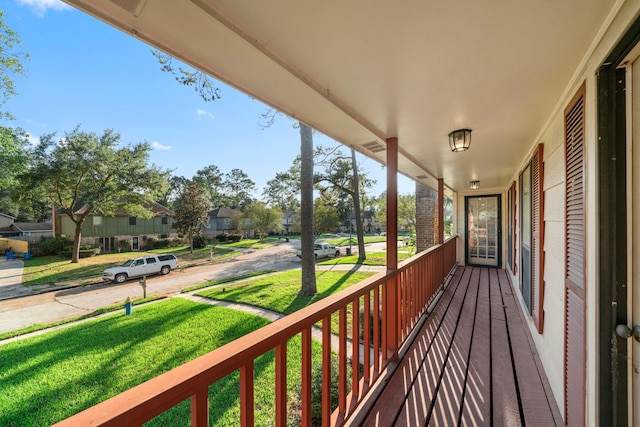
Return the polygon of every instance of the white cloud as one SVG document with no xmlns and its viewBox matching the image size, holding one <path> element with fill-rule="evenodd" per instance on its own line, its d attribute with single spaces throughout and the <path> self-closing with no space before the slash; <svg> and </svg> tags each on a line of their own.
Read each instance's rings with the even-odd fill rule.
<svg viewBox="0 0 640 427">
<path fill-rule="evenodd" d="M 205 110 L 201 109 L 196 109 L 196 112 L 197 116 L 202 117 L 208 117 L 212 119 L 216 118 L 215 117 L 213 114 Z"/>
<path fill-rule="evenodd" d="M 151 145 L 153 149 L 162 150 L 168 150 L 172 149 L 172 146 L 168 146 L 160 144 L 158 141 L 154 141 Z"/>
<path fill-rule="evenodd" d="M 26 137 L 30 145 L 35 146 L 36 146 L 40 143 L 40 139 L 30 133 L 26 133 Z"/>
<path fill-rule="evenodd" d="M 59 0 L 17 0 L 21 4 L 27 6 L 39 17 L 43 17 L 45 13 L 49 10 L 68 10 L 73 9 L 68 5 Z"/>
</svg>

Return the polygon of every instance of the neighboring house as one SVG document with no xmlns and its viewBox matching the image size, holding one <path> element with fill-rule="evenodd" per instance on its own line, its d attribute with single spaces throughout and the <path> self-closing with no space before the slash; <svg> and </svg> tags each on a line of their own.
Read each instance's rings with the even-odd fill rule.
<svg viewBox="0 0 640 427">
<path fill-rule="evenodd" d="M 8 227 L 12 224 L 14 223 L 16 218 L 9 215 L 0 213 L 0 229 Z"/>
<path fill-rule="evenodd" d="M 157 203 L 151 203 L 144 206 L 153 212 L 153 217 L 149 219 L 139 218 L 131 216 L 125 211 L 121 209 L 117 210 L 113 216 L 89 215 L 82 227 L 82 236 L 81 243 L 101 247 L 103 252 L 116 252 L 120 249 L 140 250 L 146 246 L 146 241 L 150 238 L 160 239 L 173 237 L 177 237 L 177 233 L 173 228 L 175 214 L 172 210 Z M 75 230 L 75 225 L 67 215 L 59 211 L 56 215 L 56 235 L 65 237 L 73 238 Z M 75 214 L 81 214 L 86 208 L 82 206 L 75 210 Z"/>
<path fill-rule="evenodd" d="M 242 213 L 240 211 L 233 209 L 220 207 L 209 212 L 209 226 L 204 228 L 203 232 L 205 236 L 212 238 L 219 234 L 228 234 L 236 231 L 234 227 L 232 218 Z"/>
<path fill-rule="evenodd" d="M 363 229 L 365 233 L 378 233 L 382 231 L 380 222 L 376 219 L 375 211 L 371 210 L 361 211 L 362 219 Z M 356 229 L 356 222 L 355 213 L 351 213 L 348 219 L 344 221 L 341 226 L 341 232 L 349 232 L 350 230 L 355 233 Z"/>
<path fill-rule="evenodd" d="M 15 240 L 21 240 L 33 243 L 40 242 L 43 237 L 52 237 L 53 235 L 52 222 L 44 222 L 40 223 L 34 222 L 16 222 L 14 217 L 4 214 L 0 214 L 0 237 L 6 238 L 10 237 Z"/>
<path fill-rule="evenodd" d="M 31 243 L 35 243 L 39 242 L 46 237 L 53 237 L 52 222 L 36 223 L 20 223 L 16 222 L 7 227 L 13 233 L 9 234 L 5 234 L 4 230 L 0 227 L 0 235 L 7 237 L 11 236 L 14 239 L 27 241 Z"/>
<path fill-rule="evenodd" d="M 284 234 L 286 235 L 290 234 L 293 230 L 294 222 L 294 218 L 295 212 L 293 211 L 286 211 L 288 212 L 283 212 L 282 217 L 282 221 L 281 221 Z"/>
</svg>

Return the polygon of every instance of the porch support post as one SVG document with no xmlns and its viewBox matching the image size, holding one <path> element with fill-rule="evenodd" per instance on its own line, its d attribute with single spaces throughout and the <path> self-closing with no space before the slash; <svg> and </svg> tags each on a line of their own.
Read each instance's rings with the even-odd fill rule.
<svg viewBox="0 0 640 427">
<path fill-rule="evenodd" d="M 437 244 L 444 244 L 444 183 L 442 178 L 438 178 L 438 196 L 437 226 L 438 224 L 437 233 Z"/>
<path fill-rule="evenodd" d="M 399 325 L 398 321 L 399 307 L 399 292 L 396 272 L 398 268 L 398 258 L 397 254 L 398 248 L 397 238 L 398 234 L 398 225 L 397 216 L 398 212 L 397 189 L 398 155 L 398 138 L 387 138 L 387 181 L 386 204 L 386 261 L 389 278 L 384 289 L 383 319 L 386 332 L 386 355 L 388 359 L 397 359 L 398 351 Z"/>
</svg>

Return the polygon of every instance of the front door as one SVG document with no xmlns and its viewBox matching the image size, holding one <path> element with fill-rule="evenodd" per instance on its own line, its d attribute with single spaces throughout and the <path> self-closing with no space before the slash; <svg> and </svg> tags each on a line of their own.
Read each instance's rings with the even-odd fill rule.
<svg viewBox="0 0 640 427">
<path fill-rule="evenodd" d="M 133 236 L 132 239 L 132 250 L 135 251 L 139 250 L 139 237 L 137 236 Z"/>
<path fill-rule="evenodd" d="M 627 115 L 627 119 L 631 121 L 632 134 L 629 143 L 632 155 L 632 166 L 629 171 L 632 191 L 628 191 L 629 202 L 632 208 L 629 222 L 632 232 L 632 258 L 628 265 L 632 269 L 629 299 L 631 312 L 628 317 L 629 321 L 627 326 L 640 328 L 640 59 L 636 58 L 630 67 L 629 71 L 632 88 L 632 97 L 631 110 Z M 635 339 L 629 339 L 631 366 L 629 370 L 630 380 L 632 387 L 632 395 L 631 402 L 640 402 L 640 335 Z M 633 420 L 632 425 L 640 426 L 640 409 L 630 404 L 630 419 Z"/>
<path fill-rule="evenodd" d="M 640 425 L 640 411 L 638 403 L 640 399 L 640 344 L 632 335 L 633 327 L 640 324 L 640 174 L 640 63 L 639 59 L 640 18 L 638 18 L 603 63 L 597 74 L 598 91 L 597 98 L 598 121 L 597 132 L 597 199 L 598 231 L 596 243 L 598 250 L 597 294 L 598 350 L 598 412 L 600 425 L 616 426 Z"/>
<path fill-rule="evenodd" d="M 501 200 L 499 195 L 491 195 L 493 196 L 469 197 L 465 198 L 467 224 L 466 229 L 466 264 L 473 265 L 498 266 L 500 262 L 501 247 L 500 236 L 501 222 L 500 208 Z"/>
</svg>

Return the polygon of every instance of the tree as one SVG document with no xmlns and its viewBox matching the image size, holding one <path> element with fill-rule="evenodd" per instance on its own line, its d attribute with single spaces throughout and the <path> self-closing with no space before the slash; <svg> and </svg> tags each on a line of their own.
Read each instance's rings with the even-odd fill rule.
<svg viewBox="0 0 640 427">
<path fill-rule="evenodd" d="M 281 229 L 282 212 L 276 208 L 270 208 L 261 202 L 257 202 L 248 206 L 245 211 L 243 217 L 251 221 L 254 229 L 258 232 L 260 241 L 264 241 L 264 239 L 269 232 Z"/>
<path fill-rule="evenodd" d="M 29 160 L 29 154 L 27 150 L 28 142 L 25 134 L 22 130 L 9 128 L 0 126 L 0 188 L 11 188 L 15 183 L 15 177 L 19 174 L 25 171 Z"/>
<path fill-rule="evenodd" d="M 224 176 L 223 186 L 225 190 L 226 207 L 243 211 L 249 204 L 253 203 L 253 198 L 251 194 L 255 191 L 255 184 L 243 170 L 237 168 L 232 170 Z"/>
<path fill-rule="evenodd" d="M 157 201 L 162 205 L 173 209 L 175 203 L 178 199 L 183 190 L 186 186 L 189 180 L 182 176 L 172 176 L 169 180 L 169 186 L 165 194 Z"/>
<path fill-rule="evenodd" d="M 223 207 L 224 202 L 223 191 L 223 174 L 216 165 L 210 165 L 197 171 L 193 178 L 193 180 L 206 189 L 209 195 L 213 207 Z"/>
<path fill-rule="evenodd" d="M 349 157 L 336 148 L 329 149 L 318 149 L 316 155 L 317 160 L 316 164 L 324 168 L 315 174 L 314 178 L 317 187 L 323 194 L 328 195 L 332 192 L 344 193 L 349 195 L 352 200 L 354 210 L 359 251 L 359 259 L 363 260 L 367 258 L 364 245 L 364 234 L 362 224 L 360 193 L 369 188 L 376 182 L 367 178 L 365 174 L 359 173 L 354 149 L 351 150 L 351 156 Z"/>
<path fill-rule="evenodd" d="M 314 229 L 316 234 L 318 234 L 333 232 L 340 226 L 340 219 L 338 211 L 335 207 L 325 204 L 323 198 L 319 198 L 315 200 L 314 209 Z"/>
<path fill-rule="evenodd" d="M 311 128 L 300 122 L 301 152 L 300 184 L 301 192 L 301 216 L 300 220 L 301 230 L 301 256 L 302 278 L 301 294 L 305 296 L 314 296 L 317 291 L 315 269 L 313 222 L 313 186 L 314 176 L 313 141 Z"/>
<path fill-rule="evenodd" d="M 416 205 L 415 194 L 398 194 L 398 218 L 399 226 L 403 227 L 412 233 L 415 233 L 416 219 Z"/>
<path fill-rule="evenodd" d="M 15 87 L 15 77 L 24 74 L 24 63 L 30 56 L 18 50 L 22 44 L 16 32 L 10 29 L 4 20 L 4 14 L 0 8 L 0 119 L 11 119 L 11 115 L 1 109 L 9 98 L 17 94 Z M 0 126 L 0 188 L 8 188 L 14 185 L 14 178 L 25 170 L 29 158 L 26 149 L 28 145 L 25 132 L 20 129 L 16 129 Z"/>
<path fill-rule="evenodd" d="M 195 182 L 189 182 L 181 193 L 179 198 L 176 202 L 175 213 L 176 214 L 174 225 L 179 234 L 186 235 L 190 243 L 190 252 L 193 253 L 193 237 L 200 234 L 203 228 L 209 224 L 209 213 L 212 208 L 210 200 L 206 190 Z"/>
<path fill-rule="evenodd" d="M 29 55 L 18 50 L 22 43 L 17 33 L 10 29 L 4 20 L 4 13 L 0 8 L 0 106 L 4 105 L 9 98 L 17 94 L 15 87 L 14 75 L 15 76 L 24 74 L 24 67 L 23 63 L 29 59 Z M 6 117 L 10 117 L 8 114 L 0 111 L 0 118 Z"/>
<path fill-rule="evenodd" d="M 33 191 L 40 191 L 75 224 L 74 243 L 72 258 L 72 263 L 78 263 L 82 226 L 87 218 L 93 214 L 112 216 L 117 209 L 123 209 L 130 215 L 149 219 L 153 214 L 144 205 L 157 199 L 166 191 L 168 172 L 147 164 L 151 145 L 144 143 L 139 143 L 119 148 L 120 134 L 108 129 L 101 135 L 80 130 L 78 126 L 72 132 L 66 132 L 64 138 L 58 139 L 52 134 L 41 137 L 40 142 L 34 151 L 32 164 L 28 171 L 20 177 L 26 195 Z"/>
<path fill-rule="evenodd" d="M 309 296 L 313 296 L 317 292 L 315 272 L 315 260 L 313 247 L 313 142 L 311 129 L 299 121 L 301 140 L 301 160 L 302 169 L 300 190 L 301 194 L 301 207 L 302 223 L 301 238 L 302 256 L 301 260 L 302 268 L 302 285 L 301 294 Z M 176 73 L 172 66 L 173 57 L 157 52 L 153 52 L 160 63 L 162 70 L 176 75 L 176 80 L 183 85 L 192 86 L 204 101 L 212 101 L 219 98 L 219 91 L 208 76 L 198 71 L 179 68 L 179 74 Z M 275 117 L 281 113 L 274 109 L 269 109 L 262 117 L 264 121 L 263 128 L 269 127 L 273 124 Z"/>
<path fill-rule="evenodd" d="M 268 181 L 263 191 L 263 199 L 269 206 L 278 208 L 283 211 L 294 211 L 298 209 L 300 205 L 300 203 L 296 196 L 300 191 L 299 176 L 295 176 L 291 171 L 277 173 L 274 179 Z"/>
</svg>

